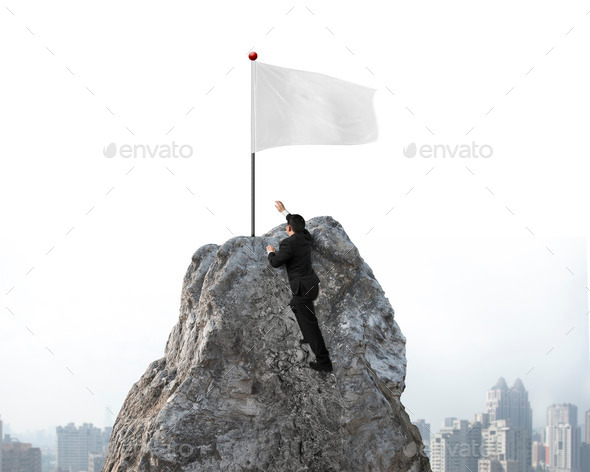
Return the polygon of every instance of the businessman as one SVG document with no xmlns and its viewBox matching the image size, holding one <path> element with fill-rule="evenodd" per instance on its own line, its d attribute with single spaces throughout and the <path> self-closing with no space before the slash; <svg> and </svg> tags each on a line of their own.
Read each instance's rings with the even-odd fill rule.
<svg viewBox="0 0 590 472">
<path fill-rule="evenodd" d="M 272 266 L 277 268 L 285 264 L 292 293 L 292 297 L 289 304 L 295 315 L 303 336 L 299 344 L 308 343 L 316 356 L 316 360 L 309 363 L 311 368 L 318 371 L 329 372 L 333 370 L 332 364 L 320 330 L 316 316 L 313 302 L 319 294 L 319 279 L 311 264 L 311 249 L 313 238 L 311 234 L 305 227 L 305 221 L 301 215 L 289 213 L 280 201 L 276 201 L 276 207 L 287 219 L 286 231 L 288 238 L 283 239 L 280 243 L 278 253 L 271 244 L 266 247 L 269 261 Z"/>
</svg>

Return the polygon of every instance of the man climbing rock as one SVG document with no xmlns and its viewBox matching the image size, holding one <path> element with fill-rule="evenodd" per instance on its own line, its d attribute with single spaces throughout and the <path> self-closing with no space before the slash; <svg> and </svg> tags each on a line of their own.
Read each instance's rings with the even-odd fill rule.
<svg viewBox="0 0 590 472">
<path fill-rule="evenodd" d="M 300 343 L 308 343 L 316 356 L 316 360 L 309 363 L 310 367 L 318 371 L 332 372 L 332 364 L 319 327 L 313 302 L 319 294 L 319 279 L 312 267 L 311 260 L 311 249 L 313 238 L 311 234 L 305 227 L 305 221 L 301 215 L 288 213 L 281 201 L 276 201 L 275 207 L 287 218 L 286 232 L 289 237 L 284 239 L 280 242 L 278 254 L 272 244 L 266 247 L 269 261 L 272 266 L 277 268 L 285 264 L 292 293 L 292 297 L 289 304 L 297 319 L 303 338 Z"/>
</svg>

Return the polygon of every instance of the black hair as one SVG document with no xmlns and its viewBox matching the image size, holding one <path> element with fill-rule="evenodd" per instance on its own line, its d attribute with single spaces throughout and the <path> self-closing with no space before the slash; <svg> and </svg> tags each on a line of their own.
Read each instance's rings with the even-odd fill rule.
<svg viewBox="0 0 590 472">
<path fill-rule="evenodd" d="M 296 233 L 301 233 L 304 231 L 305 227 L 305 221 L 303 217 L 301 215 L 297 214 L 292 214 L 288 220 L 288 224 L 291 226 L 292 230 Z"/>
</svg>

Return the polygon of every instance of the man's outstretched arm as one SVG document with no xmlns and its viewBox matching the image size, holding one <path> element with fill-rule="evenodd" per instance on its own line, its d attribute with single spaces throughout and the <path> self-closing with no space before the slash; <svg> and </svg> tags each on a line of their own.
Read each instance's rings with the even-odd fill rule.
<svg viewBox="0 0 590 472">
<path fill-rule="evenodd" d="M 285 208 L 282 202 L 280 201 L 275 201 L 275 206 L 279 212 L 281 212 L 287 219 L 288 221 L 288 216 L 290 213 Z"/>
<path fill-rule="evenodd" d="M 279 212 L 281 212 L 286 218 L 288 223 L 289 219 L 289 215 L 292 214 L 286 210 L 282 202 L 278 201 L 275 201 L 276 205 L 275 206 Z M 310 234 L 308 230 L 304 228 L 303 234 Z"/>
</svg>

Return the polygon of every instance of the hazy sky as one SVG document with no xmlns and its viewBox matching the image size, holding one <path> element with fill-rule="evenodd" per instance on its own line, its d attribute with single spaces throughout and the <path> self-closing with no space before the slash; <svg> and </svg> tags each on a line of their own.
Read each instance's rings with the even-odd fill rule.
<svg viewBox="0 0 590 472">
<path fill-rule="evenodd" d="M 163 356 L 166 339 L 177 320 L 182 280 L 193 252 L 202 245 L 250 233 L 250 64 L 246 53 L 254 47 L 261 62 L 323 73 L 379 89 L 374 99 L 380 130 L 379 142 L 360 146 L 297 146 L 265 150 L 257 154 L 256 220 L 258 236 L 284 221 L 272 203 L 277 199 L 306 218 L 328 214 L 340 221 L 383 287 L 407 341 L 408 372 L 402 401 L 413 419 L 426 418 L 435 432 L 446 415 L 470 419 L 485 407 L 485 392 L 503 375 L 510 386 L 519 376 L 530 393 L 536 427 L 544 424 L 546 407 L 553 402 L 577 404 L 580 417 L 590 406 L 587 257 L 589 187 L 587 181 L 590 69 L 586 60 L 590 35 L 584 2 L 557 4 L 495 2 L 493 9 L 467 2 L 387 5 L 377 2 L 315 2 L 304 4 L 272 2 L 195 5 L 186 1 L 172 4 L 118 3 L 52 5 L 39 2 L 10 5 L 0 13 L 1 107 L 2 152 L 0 160 L 0 292 L 3 299 L 0 320 L 0 414 L 15 432 L 77 422 L 112 423 L 130 388 L 152 361 Z M 111 144 L 192 145 L 191 158 L 105 158 L 102 149 Z M 405 158 L 401 150 L 413 142 L 420 145 L 488 145 L 494 150 L 491 158 Z"/>
</svg>

